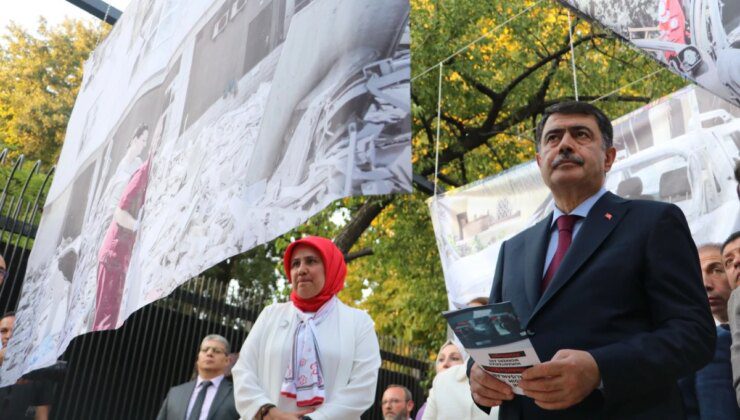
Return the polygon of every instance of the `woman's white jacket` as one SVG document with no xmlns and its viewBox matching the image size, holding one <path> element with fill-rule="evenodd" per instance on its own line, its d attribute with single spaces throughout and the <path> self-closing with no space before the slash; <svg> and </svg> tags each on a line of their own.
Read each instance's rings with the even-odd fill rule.
<svg viewBox="0 0 740 420">
<path fill-rule="evenodd" d="M 378 342 L 372 319 L 364 312 L 337 301 L 335 309 L 315 328 L 325 383 L 326 401 L 309 415 L 313 420 L 335 419 L 359 419 L 362 413 L 373 404 L 381 361 Z M 297 310 L 292 302 L 269 305 L 262 311 L 241 348 L 239 358 L 232 370 L 234 378 L 234 394 L 237 410 L 242 418 L 251 420 L 264 404 L 275 404 L 279 409 L 294 412 L 301 410 L 295 404 L 295 400 L 280 396 L 281 384 L 291 356 L 294 333 L 298 324 Z"/>
<path fill-rule="evenodd" d="M 426 402 L 427 405 L 421 420 L 445 420 L 449 419 L 472 420 L 498 419 L 498 407 L 494 407 L 489 416 L 477 407 L 473 401 L 466 373 L 466 363 L 452 367 L 438 374 L 433 381 L 433 387 Z"/>
</svg>

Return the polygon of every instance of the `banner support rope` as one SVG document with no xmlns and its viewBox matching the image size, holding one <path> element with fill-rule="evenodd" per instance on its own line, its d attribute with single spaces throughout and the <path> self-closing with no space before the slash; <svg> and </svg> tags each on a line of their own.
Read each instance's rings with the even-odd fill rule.
<svg viewBox="0 0 740 420">
<path fill-rule="evenodd" d="M 441 110 L 442 90 L 443 72 L 443 68 L 444 64 L 440 62 L 439 67 L 438 86 L 437 119 L 436 133 L 435 146 L 435 160 L 434 183 L 434 197 L 437 197 L 438 181 L 439 157 L 440 134 L 441 126 Z"/>
<path fill-rule="evenodd" d="M 571 61 L 573 77 L 574 91 L 575 100 L 577 101 L 579 100 L 578 89 L 578 84 L 577 77 L 575 56 L 573 40 L 573 31 L 571 15 L 570 10 L 568 10 L 568 21 L 569 39 L 571 55 Z"/>
</svg>

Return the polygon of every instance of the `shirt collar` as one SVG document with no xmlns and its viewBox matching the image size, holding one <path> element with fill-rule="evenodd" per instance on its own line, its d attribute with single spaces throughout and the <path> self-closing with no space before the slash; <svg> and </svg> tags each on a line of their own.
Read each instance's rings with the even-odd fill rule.
<svg viewBox="0 0 740 420">
<path fill-rule="evenodd" d="M 214 388 L 215 389 L 217 389 L 224 378 L 223 374 L 209 380 L 211 381 Z M 199 375 L 198 375 L 196 383 L 196 390 L 200 386 L 202 382 L 206 380 Z"/>
<path fill-rule="evenodd" d="M 604 186 L 602 186 L 599 191 L 585 200 L 580 204 L 572 211 L 567 214 L 581 216 L 582 218 L 586 218 L 589 212 L 596 202 L 607 192 Z M 557 220 L 561 215 L 565 215 L 556 205 L 553 212 L 553 216 L 551 220 L 551 227 L 555 224 Z"/>
</svg>

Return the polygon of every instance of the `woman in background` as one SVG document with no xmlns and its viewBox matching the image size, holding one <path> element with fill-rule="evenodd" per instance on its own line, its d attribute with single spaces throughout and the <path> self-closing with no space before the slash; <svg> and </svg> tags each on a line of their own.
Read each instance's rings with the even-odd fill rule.
<svg viewBox="0 0 740 420">
<path fill-rule="evenodd" d="M 464 363 L 464 358 L 460 352 L 456 344 L 454 344 L 451 340 L 447 340 L 441 347 L 438 353 L 435 363 L 435 372 L 437 375 L 453 366 L 460 365 Z M 426 410 L 429 399 L 424 405 L 422 405 L 416 415 L 415 420 L 421 420 Z"/>
<path fill-rule="evenodd" d="M 435 367 L 437 375 L 434 380 L 427 401 L 416 416 L 416 420 L 431 420 L 458 419 L 463 420 L 498 419 L 498 407 L 494 407 L 489 415 L 478 408 L 473 401 L 468 380 L 466 359 L 461 350 L 456 344 L 448 340 L 440 349 Z M 466 307 L 483 306 L 488 304 L 488 298 L 480 297 L 470 301 Z"/>
</svg>

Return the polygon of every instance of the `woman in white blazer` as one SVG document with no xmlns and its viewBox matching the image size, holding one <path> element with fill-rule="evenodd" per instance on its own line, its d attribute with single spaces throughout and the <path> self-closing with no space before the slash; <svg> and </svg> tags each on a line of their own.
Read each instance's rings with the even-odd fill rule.
<svg viewBox="0 0 740 420">
<path fill-rule="evenodd" d="M 478 408 L 473 401 L 466 372 L 466 364 L 459 364 L 439 373 L 435 378 L 426 403 L 426 408 L 422 416 L 422 420 L 441 420 L 454 419 L 463 420 L 494 419 L 498 418 L 498 407 L 493 408 L 490 415 Z"/>
<path fill-rule="evenodd" d="M 286 274 L 292 285 L 291 302 L 270 305 L 262 311 L 242 347 L 239 358 L 233 369 L 236 407 L 243 419 L 308 419 L 313 420 L 336 419 L 358 419 L 374 402 L 378 373 L 381 362 L 378 343 L 372 320 L 365 312 L 344 305 L 335 295 L 344 287 L 346 267 L 342 253 L 329 239 L 318 237 L 305 237 L 294 242 L 285 250 L 284 261 Z"/>
<path fill-rule="evenodd" d="M 463 420 L 494 419 L 498 418 L 498 407 L 494 408 L 489 415 L 478 408 L 473 401 L 466 372 L 466 365 L 463 354 L 459 349 L 456 344 L 448 340 L 440 349 L 435 366 L 436 375 L 426 403 L 420 411 L 421 416 L 417 415 L 417 420 L 439 420 L 456 419 Z"/>
</svg>

